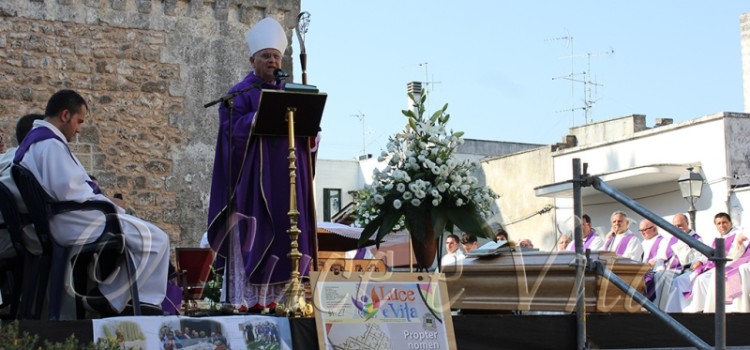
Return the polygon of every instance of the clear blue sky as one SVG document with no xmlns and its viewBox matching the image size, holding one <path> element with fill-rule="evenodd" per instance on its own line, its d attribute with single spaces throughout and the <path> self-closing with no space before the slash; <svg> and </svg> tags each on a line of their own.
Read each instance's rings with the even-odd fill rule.
<svg viewBox="0 0 750 350">
<path fill-rule="evenodd" d="M 586 123 L 581 108 L 586 100 L 583 83 L 573 83 L 564 77 L 591 81 L 592 122 L 633 114 L 646 114 L 648 125 L 653 125 L 655 118 L 672 118 L 677 122 L 723 111 L 743 112 L 742 76 L 739 16 L 750 11 L 749 1 L 571 1 L 452 1 L 426 0 L 338 1 L 302 0 L 302 10 L 311 13 L 309 28 L 305 38 L 308 57 L 308 82 L 329 95 L 322 124 L 323 138 L 319 152 L 319 159 L 353 159 L 362 153 L 363 143 L 367 153 L 379 154 L 389 136 L 401 130 L 406 121 L 400 111 L 407 106 L 406 86 L 409 81 L 429 81 L 431 111 L 448 102 L 451 118 L 448 127 L 465 132 L 465 138 L 544 144 L 558 143 L 571 126 Z M 295 82 L 301 82 L 298 45 L 295 33 L 293 54 Z M 364 132 L 362 121 L 356 115 L 364 115 Z M 568 36 L 573 40 L 555 39 Z"/>
</svg>

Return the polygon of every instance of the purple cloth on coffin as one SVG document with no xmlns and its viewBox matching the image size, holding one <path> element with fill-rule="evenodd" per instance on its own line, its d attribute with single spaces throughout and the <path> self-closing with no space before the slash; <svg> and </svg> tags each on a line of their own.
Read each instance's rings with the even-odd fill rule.
<svg viewBox="0 0 750 350">
<path fill-rule="evenodd" d="M 358 249 L 354 257 L 356 259 L 364 259 L 366 255 L 367 249 L 366 247 L 363 247 Z"/>
<path fill-rule="evenodd" d="M 168 281 L 167 284 L 166 296 L 162 303 L 161 307 L 165 314 L 172 315 L 180 315 L 180 311 L 182 300 L 182 295 L 183 289 L 176 284 L 176 283 L 172 281 Z"/>
<path fill-rule="evenodd" d="M 223 103 L 219 109 L 220 122 L 210 197 L 208 223 L 208 238 L 212 248 L 217 252 L 216 266 L 223 267 L 228 251 L 228 238 L 226 220 L 229 215 L 227 208 L 227 188 L 234 188 L 232 204 L 236 213 L 255 218 L 257 226 L 255 237 L 247 237 L 248 232 L 244 225 L 238 225 L 242 239 L 252 239 L 252 244 L 243 243 L 243 260 L 250 283 L 254 284 L 284 282 L 290 279 L 291 264 L 287 255 L 290 250 L 290 240 L 287 231 L 291 227 L 288 215 L 290 200 L 288 138 L 250 135 L 250 129 L 258 107 L 260 92 L 257 88 L 237 95 L 234 99 L 234 110 L 232 114 L 232 142 L 229 134 L 230 111 Z M 300 214 L 297 225 L 301 232 L 298 241 L 300 253 L 307 255 L 314 255 L 315 222 L 312 201 L 312 164 L 314 157 L 310 150 L 307 138 L 297 137 L 295 141 L 297 208 Z M 281 84 L 265 84 L 251 72 L 239 83 L 230 89 L 228 93 L 257 86 L 267 89 L 281 89 Z M 279 259 L 274 267 L 266 266 L 267 262 L 273 262 L 272 255 Z M 231 162 L 231 179 L 227 184 L 227 173 Z M 231 161 L 229 157 L 230 144 L 232 148 Z M 265 279 L 263 271 L 269 274 Z"/>
</svg>

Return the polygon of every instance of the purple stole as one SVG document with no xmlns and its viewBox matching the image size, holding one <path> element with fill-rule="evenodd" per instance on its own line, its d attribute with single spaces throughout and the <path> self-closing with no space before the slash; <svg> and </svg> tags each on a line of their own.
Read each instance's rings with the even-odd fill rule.
<svg viewBox="0 0 750 350">
<path fill-rule="evenodd" d="M 593 228 L 585 238 L 583 244 L 583 250 L 589 249 L 590 245 L 592 244 L 594 239 L 597 235 L 596 231 Z M 570 243 L 567 249 L 569 251 L 575 251 L 575 243 L 574 241 Z"/>
<path fill-rule="evenodd" d="M 365 247 L 363 247 L 358 249 L 354 257 L 354 259 L 364 259 L 366 255 L 367 248 Z"/>
<path fill-rule="evenodd" d="M 695 272 L 698 272 L 696 276 L 714 268 L 715 268 L 715 263 L 712 261 L 708 261 L 707 263 L 702 265 L 695 270 Z M 735 236 L 736 238 L 736 233 L 725 240 L 725 255 L 728 254 L 731 249 Z M 712 245 L 713 248 L 715 248 L 715 241 Z"/>
<path fill-rule="evenodd" d="M 646 296 L 652 301 L 655 299 L 655 295 L 656 291 L 654 278 L 655 272 L 651 268 L 644 277 L 645 283 Z M 647 262 L 654 258 L 658 251 L 659 246 L 664 236 L 658 236 L 652 239 L 656 240 L 652 245 L 648 255 L 646 261 Z"/>
<path fill-rule="evenodd" d="M 668 243 L 667 247 L 666 252 L 667 261 L 669 261 L 668 269 L 681 271 L 683 269 L 678 257 L 674 255 L 673 246 L 678 240 L 678 238 L 673 236 Z"/>
<path fill-rule="evenodd" d="M 652 259 L 656 256 L 661 240 L 662 242 L 663 236 L 659 235 L 653 239 L 657 240 L 653 244 L 647 257 L 646 262 L 650 261 Z"/>
<path fill-rule="evenodd" d="M 739 269 L 740 265 L 750 262 L 750 249 L 746 249 L 741 257 L 727 265 L 725 278 L 726 286 L 726 294 L 725 304 L 731 304 L 735 298 L 739 296 L 742 292 L 741 277 L 740 279 Z"/>
<path fill-rule="evenodd" d="M 627 248 L 630 240 L 635 236 L 631 233 L 622 233 L 625 235 L 619 243 L 615 250 L 616 254 L 622 256 Z M 607 241 L 605 245 L 608 251 L 612 249 L 611 245 L 613 244 L 616 235 L 612 235 Z"/>
<path fill-rule="evenodd" d="M 15 164 L 20 164 L 23 158 L 32 144 L 49 139 L 55 139 L 61 142 L 65 145 L 72 160 L 77 164 L 77 162 L 70 149 L 67 142 L 63 141 L 60 137 L 47 127 L 41 126 L 43 127 L 37 127 L 32 129 L 23 140 L 16 151 L 13 162 Z M 100 194 L 102 193 L 97 184 L 91 181 L 86 181 L 93 190 L 95 194 Z"/>
<path fill-rule="evenodd" d="M 709 261 L 697 268 L 693 273 L 694 274 L 691 278 L 691 285 L 690 290 L 684 291 L 683 294 L 686 297 L 690 297 L 692 294 L 692 285 L 694 282 L 695 278 L 707 271 L 715 268 L 715 264 L 713 261 Z M 725 254 L 728 254 L 731 249 L 736 233 L 725 240 Z M 715 241 L 712 245 L 713 248 L 715 248 Z M 740 264 L 737 264 L 737 270 L 738 268 Z M 729 268 L 724 272 L 728 272 Z M 738 271 L 733 274 L 736 274 L 740 271 Z M 732 227 L 731 233 L 734 229 Z M 728 282 L 728 279 L 724 279 Z M 727 292 L 727 296 L 730 294 Z M 745 253 L 742 257 L 744 258 Z M 740 261 L 741 259 L 736 260 Z"/>
<path fill-rule="evenodd" d="M 66 142 L 61 139 L 60 137 L 47 127 L 36 127 L 31 130 L 23 140 L 19 146 L 15 154 L 13 162 L 15 164 L 19 164 L 29 149 L 34 143 L 53 138 L 65 144 L 71 157 L 75 160 Z"/>
</svg>

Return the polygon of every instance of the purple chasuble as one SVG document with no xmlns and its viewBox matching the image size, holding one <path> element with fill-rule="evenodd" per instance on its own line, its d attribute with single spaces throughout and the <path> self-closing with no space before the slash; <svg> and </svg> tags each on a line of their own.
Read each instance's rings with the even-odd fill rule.
<svg viewBox="0 0 750 350">
<path fill-rule="evenodd" d="M 257 226 L 253 230 L 246 220 L 239 219 L 239 224 L 233 227 L 239 231 L 239 242 L 232 242 L 240 247 L 246 274 L 251 284 L 279 283 L 290 280 L 291 263 L 287 255 L 290 251 L 290 239 L 287 230 L 291 227 L 288 215 L 290 204 L 290 190 L 288 137 L 251 136 L 251 128 L 259 103 L 260 89 L 252 89 L 234 97 L 234 108 L 230 116 L 230 111 L 223 103 L 219 109 L 219 126 L 208 214 L 208 237 L 211 247 L 218 253 L 214 266 L 223 267 L 229 252 L 230 236 L 228 232 L 227 217 L 236 221 L 241 217 L 253 217 Z M 307 138 L 297 137 L 295 143 L 297 208 L 300 214 L 297 225 L 301 233 L 298 238 L 299 250 L 302 254 L 312 257 L 315 252 L 315 219 L 312 185 L 314 155 L 311 151 Z M 265 83 L 251 72 L 239 83 L 230 89 L 227 93 L 259 86 L 265 89 L 280 89 L 283 85 Z M 229 214 L 227 196 L 228 190 L 232 190 L 232 210 Z M 232 134 L 230 139 L 229 125 L 231 119 Z M 230 166 L 232 174 L 228 177 Z"/>
</svg>

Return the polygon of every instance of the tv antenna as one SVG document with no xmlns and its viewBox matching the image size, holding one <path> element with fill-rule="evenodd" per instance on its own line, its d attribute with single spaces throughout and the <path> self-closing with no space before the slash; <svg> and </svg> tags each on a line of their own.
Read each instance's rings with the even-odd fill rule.
<svg viewBox="0 0 750 350">
<path fill-rule="evenodd" d="M 419 63 L 419 67 L 424 67 L 425 73 L 425 80 L 423 84 L 423 94 L 425 93 L 429 95 L 434 89 L 433 85 L 441 83 L 440 81 L 434 81 L 434 76 L 430 77 L 428 67 L 428 62 Z M 428 97 L 427 102 L 427 107 L 426 109 L 429 116 L 430 110 L 430 100 Z"/>
<path fill-rule="evenodd" d="M 566 35 L 564 36 L 545 39 L 545 41 L 564 41 L 566 46 L 566 47 L 570 49 L 571 67 L 571 72 L 568 77 L 572 79 L 575 75 L 574 59 L 573 48 L 573 38 L 566 29 Z M 575 125 L 575 110 L 577 109 L 575 106 L 575 81 L 571 80 L 571 98 L 570 96 L 571 104 L 571 108 L 563 111 L 571 111 L 571 125 Z"/>
<path fill-rule="evenodd" d="M 351 115 L 351 117 L 355 117 L 359 119 L 362 125 L 362 151 L 360 159 L 363 157 L 367 157 L 366 146 L 366 140 L 365 119 L 365 114 L 360 111 L 358 112 L 360 113 Z"/>
<path fill-rule="evenodd" d="M 572 47 L 572 37 L 568 36 L 553 38 L 548 40 L 565 40 L 569 43 L 565 44 L 570 47 L 572 53 L 568 56 L 571 60 L 571 73 L 565 76 L 553 77 L 552 80 L 569 80 L 571 83 L 571 108 L 558 112 L 572 112 L 572 124 L 575 125 L 575 110 L 584 110 L 584 122 L 588 124 L 592 121 L 592 112 L 594 104 L 598 101 L 597 94 L 597 87 L 605 86 L 591 77 L 591 58 L 598 56 L 613 55 L 615 51 L 610 47 L 608 51 L 593 52 L 589 52 L 582 54 L 574 54 Z M 576 74 L 574 62 L 576 57 L 586 57 L 587 61 L 586 70 Z M 575 101 L 575 84 L 583 84 L 583 106 L 576 106 Z"/>
</svg>

